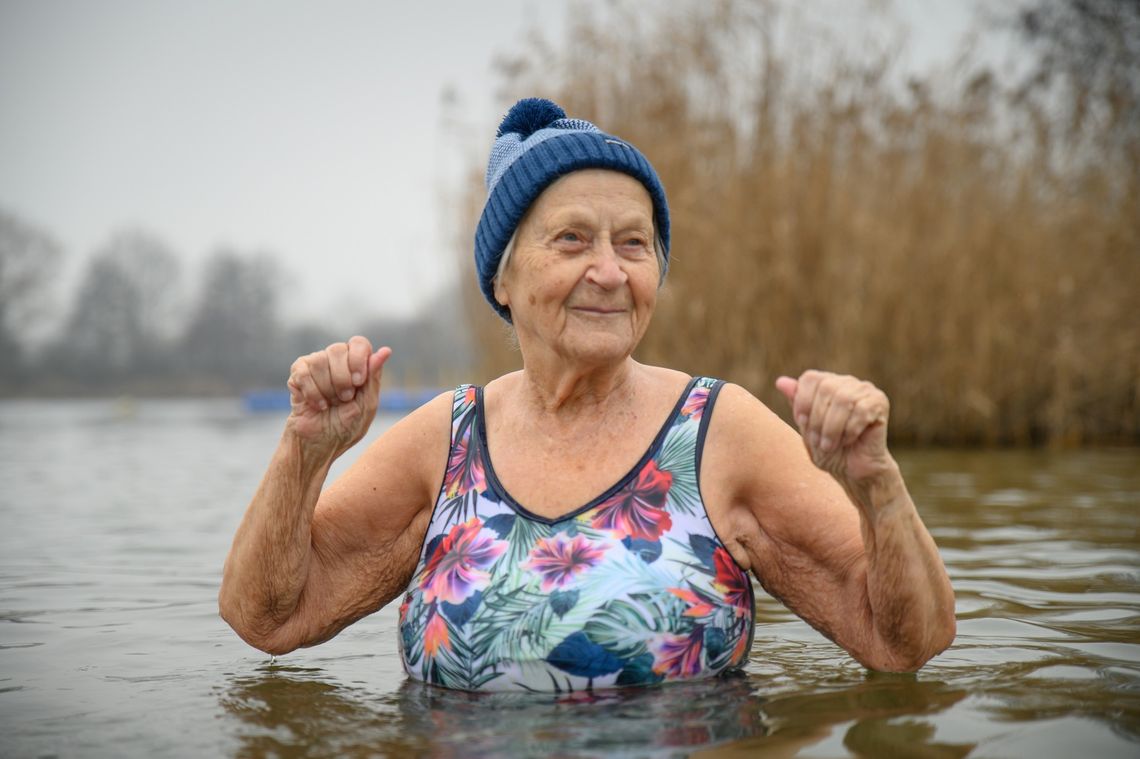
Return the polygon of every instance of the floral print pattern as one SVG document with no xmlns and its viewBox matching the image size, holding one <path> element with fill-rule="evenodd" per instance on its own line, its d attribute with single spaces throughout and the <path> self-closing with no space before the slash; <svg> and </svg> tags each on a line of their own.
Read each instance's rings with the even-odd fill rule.
<svg viewBox="0 0 1140 759">
<path fill-rule="evenodd" d="M 699 386 L 692 389 L 681 410 L 681 415 L 685 417 L 699 419 L 707 404 L 710 390 L 708 386 Z"/>
<path fill-rule="evenodd" d="M 485 587 L 490 577 L 487 567 L 506 550 L 508 544 L 484 533 L 483 526 L 478 518 L 473 518 L 466 523 L 453 527 L 432 553 L 423 571 L 422 588 L 425 602 L 432 602 L 438 600 L 456 604 L 464 602 L 475 591 Z"/>
<path fill-rule="evenodd" d="M 405 669 L 413 678 L 456 689 L 567 692 L 713 676 L 745 662 L 752 640 L 754 608 L 752 585 L 715 534 L 701 503 L 696 471 L 710 410 L 722 383 L 707 377 L 692 380 L 642 461 L 606 495 L 555 521 L 536 517 L 514 502 L 498 483 L 485 449 L 480 389 L 468 385 L 457 389 L 453 406 L 451 447 L 447 468 L 416 573 L 399 611 L 400 646 Z"/>
<path fill-rule="evenodd" d="M 659 471 L 654 461 L 650 460 L 638 473 L 636 480 L 603 502 L 597 509 L 591 521 L 593 527 L 610 531 L 618 538 L 629 538 L 654 542 L 659 540 L 662 533 L 669 531 L 672 525 L 670 514 L 663 508 L 672 480 L 671 473 Z"/>
<path fill-rule="evenodd" d="M 702 627 L 697 627 L 687 635 L 665 633 L 658 637 L 651 645 L 654 655 L 654 673 L 668 675 L 674 678 L 693 678 L 700 674 L 703 667 L 701 657 L 704 631 Z"/>
<path fill-rule="evenodd" d="M 541 589 L 545 592 L 562 588 L 573 581 L 576 575 L 597 564 L 606 551 L 606 547 L 593 544 L 581 534 L 569 539 L 561 531 L 550 538 L 540 538 L 527 561 L 522 564 L 522 568 L 537 572 L 542 576 Z"/>
<path fill-rule="evenodd" d="M 741 572 L 725 548 L 719 547 L 714 550 L 713 556 L 715 569 L 715 576 L 712 587 L 721 593 L 723 601 L 732 605 L 737 616 L 744 616 L 752 613 L 752 594 L 751 585 L 747 576 Z"/>
</svg>

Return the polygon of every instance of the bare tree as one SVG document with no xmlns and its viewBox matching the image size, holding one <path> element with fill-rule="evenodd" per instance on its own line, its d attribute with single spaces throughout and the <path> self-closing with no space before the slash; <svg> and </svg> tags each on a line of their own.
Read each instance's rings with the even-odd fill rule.
<svg viewBox="0 0 1140 759">
<path fill-rule="evenodd" d="M 24 331 L 30 323 L 48 311 L 49 290 L 53 277 L 58 275 L 61 256 L 60 248 L 48 233 L 0 208 L 0 357 L 0 384 L 9 384 L 18 379 L 22 371 L 26 346 L 22 338 Z"/>
<path fill-rule="evenodd" d="M 1060 124 L 1071 141 L 1084 143 L 1092 149 L 1084 155 L 1095 161 L 1122 159 L 1131 162 L 1134 172 L 1140 161 L 1140 0 L 1034 0 L 1021 7 L 1014 26 L 1036 56 L 1035 63 L 1020 88 L 1021 97 L 1051 101 L 1060 118 Z"/>
<path fill-rule="evenodd" d="M 168 371 L 169 357 L 167 353 L 171 324 L 168 303 L 175 302 L 180 269 L 177 256 L 154 235 L 136 229 L 116 234 L 90 258 L 78 289 L 60 342 L 79 360 L 69 363 L 77 375 L 73 378 L 82 382 L 92 391 L 106 385 L 128 381 L 135 384 L 160 377 Z"/>
<path fill-rule="evenodd" d="M 267 254 L 244 255 L 236 251 L 224 249 L 215 253 L 207 263 L 196 303 L 193 308 L 183 341 L 182 359 L 188 376 L 207 382 L 220 380 L 228 390 L 280 379 L 287 366 L 279 366 L 277 347 L 280 337 L 277 307 L 283 274 L 275 260 Z"/>
<path fill-rule="evenodd" d="M 127 274 L 137 293 L 137 306 L 145 340 L 151 344 L 158 344 L 171 340 L 175 335 L 181 302 L 181 258 L 155 235 L 141 229 L 133 228 L 118 231 L 98 253 L 114 261 Z"/>
</svg>

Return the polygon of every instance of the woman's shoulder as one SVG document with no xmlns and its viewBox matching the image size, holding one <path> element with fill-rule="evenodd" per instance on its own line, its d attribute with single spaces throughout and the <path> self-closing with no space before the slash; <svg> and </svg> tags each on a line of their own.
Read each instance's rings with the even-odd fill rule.
<svg viewBox="0 0 1140 759">
<path fill-rule="evenodd" d="M 520 383 L 523 378 L 523 370 L 517 370 L 502 375 L 493 379 L 482 386 L 483 391 L 497 394 L 510 391 Z"/>
<path fill-rule="evenodd" d="M 737 384 L 725 382 L 720 390 L 710 418 L 706 448 L 707 458 L 723 463 L 718 475 L 731 479 L 731 475 L 740 475 L 749 483 L 749 487 L 755 487 L 757 478 L 781 478 L 790 470 L 788 457 L 802 458 L 803 446 L 797 432 L 772 409 L 747 389 Z"/>
<path fill-rule="evenodd" d="M 645 390 L 643 397 L 654 398 L 661 400 L 670 399 L 674 401 L 693 383 L 696 378 L 689 374 L 672 368 L 652 365 L 638 364 L 638 369 L 642 385 Z"/>
<path fill-rule="evenodd" d="M 718 395 L 717 405 L 722 412 L 719 427 L 737 428 L 755 431 L 769 425 L 782 423 L 777 414 L 755 395 L 741 385 L 728 381 L 718 381 L 722 386 Z"/>
</svg>

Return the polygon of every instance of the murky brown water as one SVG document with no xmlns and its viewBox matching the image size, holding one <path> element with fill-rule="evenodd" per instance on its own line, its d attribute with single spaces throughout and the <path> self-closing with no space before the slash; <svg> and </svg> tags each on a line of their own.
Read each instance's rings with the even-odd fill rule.
<svg viewBox="0 0 1140 759">
<path fill-rule="evenodd" d="M 237 521 L 279 434 L 281 417 L 246 415 L 235 402 L 0 402 L 0 756 L 662 756 L 961 757 L 1136 757 L 1140 748 L 1140 450 L 1049 452 L 904 452 L 898 454 L 918 503 L 943 552 L 958 594 L 959 634 L 954 646 L 915 676 L 871 675 L 770 599 L 759 602 L 760 624 L 746 676 L 726 681 L 603 694 L 587 701 L 509 694 L 474 696 L 425 688 L 405 681 L 396 652 L 394 608 L 385 609 L 322 646 L 272 661 L 238 641 L 215 614 L 220 565 Z"/>
</svg>

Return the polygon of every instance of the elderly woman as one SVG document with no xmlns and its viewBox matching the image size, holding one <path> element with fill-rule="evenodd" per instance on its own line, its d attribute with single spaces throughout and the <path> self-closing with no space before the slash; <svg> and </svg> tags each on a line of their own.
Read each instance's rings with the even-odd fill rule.
<svg viewBox="0 0 1140 759">
<path fill-rule="evenodd" d="M 888 402 L 881 390 L 855 378 L 813 371 L 775 383 L 789 400 L 799 435 L 741 387 L 637 362 L 631 357 L 649 324 L 669 259 L 669 215 L 664 190 L 652 166 L 633 146 L 541 99 L 516 104 L 500 126 L 487 173 L 489 195 L 476 233 L 475 254 L 482 291 L 516 332 L 524 368 L 480 387 L 462 386 L 431 401 L 389 428 L 339 479 L 322 492 L 331 464 L 362 438 L 375 414 L 388 347 L 376 350 L 360 336 L 296 360 L 288 381 L 293 404 L 280 444 L 234 538 L 220 593 L 221 614 L 245 641 L 273 655 L 322 642 L 401 595 L 399 647 L 408 675 L 427 682 L 467 690 L 574 690 L 710 677 L 745 663 L 755 623 L 750 571 L 765 589 L 869 669 L 913 671 L 952 642 L 955 626 L 953 594 L 944 568 L 886 445 Z"/>
</svg>

